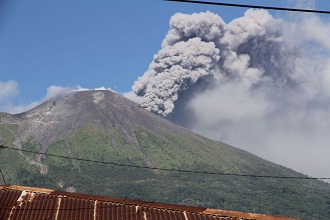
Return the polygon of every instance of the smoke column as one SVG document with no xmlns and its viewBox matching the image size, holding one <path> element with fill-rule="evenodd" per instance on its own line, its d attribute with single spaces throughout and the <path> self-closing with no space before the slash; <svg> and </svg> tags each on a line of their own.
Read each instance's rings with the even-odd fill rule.
<svg viewBox="0 0 330 220">
<path fill-rule="evenodd" d="M 330 138 L 327 133 L 330 129 L 330 25 L 313 15 L 301 16 L 296 20 L 286 21 L 272 17 L 267 11 L 250 9 L 243 16 L 226 24 L 219 15 L 209 12 L 188 15 L 179 13 L 172 16 L 169 30 L 163 41 L 161 50 L 157 53 L 145 74 L 136 81 L 132 87 L 134 94 L 142 107 L 202 134 L 247 150 L 269 160 L 288 166 L 298 171 L 314 176 L 330 176 L 329 170 Z"/>
</svg>

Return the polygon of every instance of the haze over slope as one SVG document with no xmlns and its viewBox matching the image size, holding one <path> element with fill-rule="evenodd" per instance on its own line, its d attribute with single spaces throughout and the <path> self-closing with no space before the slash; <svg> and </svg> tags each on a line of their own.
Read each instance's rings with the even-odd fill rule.
<svg viewBox="0 0 330 220">
<path fill-rule="evenodd" d="M 330 76 L 329 56 L 330 48 L 330 26 L 315 15 L 296 15 L 296 20 L 285 20 L 273 18 L 266 10 L 248 10 L 243 16 L 228 23 L 224 22 L 220 16 L 211 12 L 188 14 L 177 13 L 171 17 L 169 30 L 163 41 L 161 50 L 156 54 L 147 71 L 132 86 L 133 94 L 126 95 L 139 102 L 142 107 L 206 136 L 240 147 L 263 157 L 314 176 L 330 176 L 328 156 L 330 152 L 328 145 L 330 137 L 327 133 L 330 129 L 329 92 Z"/>
<path fill-rule="evenodd" d="M 207 172 L 217 172 L 229 174 L 305 177 L 302 174 L 259 158 L 245 151 L 205 138 L 141 108 L 135 103 L 119 95 L 109 91 L 82 91 L 66 94 L 53 98 L 26 112 L 15 115 L 0 113 L 0 144 L 18 149 L 103 162 L 97 163 L 38 154 L 10 149 L 1 149 L 0 166 L 8 184 L 14 184 L 72 190 L 87 193 L 107 195 L 135 199 L 211 207 L 311 219 L 329 219 L 330 190 L 329 185 L 320 181 L 242 177 L 238 176 L 215 175 L 175 172 L 136 168 L 130 166 L 156 167 Z M 105 163 L 122 164 L 122 166 L 111 165 Z"/>
</svg>

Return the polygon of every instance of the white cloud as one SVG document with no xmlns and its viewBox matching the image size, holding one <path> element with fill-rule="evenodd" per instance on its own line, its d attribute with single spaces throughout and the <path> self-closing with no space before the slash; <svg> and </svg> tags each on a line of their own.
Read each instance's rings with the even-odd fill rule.
<svg viewBox="0 0 330 220">
<path fill-rule="evenodd" d="M 14 97 L 18 95 L 19 94 L 18 85 L 16 81 L 9 80 L 11 81 L 4 82 L 0 81 L 0 100 L 0 104 L 2 104 L 1 102 L 4 102 L 12 97 Z"/>
<path fill-rule="evenodd" d="M 107 88 L 103 86 L 93 89 L 96 90 L 107 90 L 117 93 L 116 91 L 109 87 Z"/>
<path fill-rule="evenodd" d="M 77 90 L 69 87 L 65 87 L 53 85 L 47 88 L 47 92 L 46 95 L 38 102 L 40 103 L 56 96 L 57 96 L 61 94 L 69 93 L 74 91 Z"/>
<path fill-rule="evenodd" d="M 47 88 L 47 91 L 45 96 L 39 100 L 34 101 L 30 103 L 22 105 L 23 104 L 14 104 L 19 94 L 18 89 L 19 87 L 17 82 L 13 81 L 10 81 L 6 83 L 0 83 L 0 105 L 1 103 L 0 111 L 2 112 L 6 112 L 14 114 L 23 112 L 28 110 L 38 105 L 47 100 L 60 94 L 71 92 L 75 90 L 75 89 L 69 87 L 65 87 L 57 86 L 54 85 Z"/>
<path fill-rule="evenodd" d="M 16 81 L 10 80 L 11 81 L 4 82 L 0 81 L 0 111 L 6 111 L 6 109 L 13 105 L 13 99 L 15 99 L 19 94 L 19 89 L 18 84 Z"/>
</svg>

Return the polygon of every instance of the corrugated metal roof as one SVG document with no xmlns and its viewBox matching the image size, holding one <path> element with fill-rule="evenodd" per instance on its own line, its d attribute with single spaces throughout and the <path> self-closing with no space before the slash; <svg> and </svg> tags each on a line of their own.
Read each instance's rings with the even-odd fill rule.
<svg viewBox="0 0 330 220">
<path fill-rule="evenodd" d="M 0 186 L 0 220 L 296 220 L 298 219 L 271 216 L 259 214 L 205 208 L 141 201 L 118 198 L 63 192 L 46 189 L 18 186 L 11 185 L 6 186 Z"/>
</svg>

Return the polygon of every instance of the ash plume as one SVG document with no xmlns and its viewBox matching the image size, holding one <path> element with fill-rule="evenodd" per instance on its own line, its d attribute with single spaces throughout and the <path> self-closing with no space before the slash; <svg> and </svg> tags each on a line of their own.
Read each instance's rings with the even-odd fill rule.
<svg viewBox="0 0 330 220">
<path fill-rule="evenodd" d="M 172 16 L 169 30 L 163 41 L 161 50 L 157 53 L 145 74 L 136 81 L 132 87 L 135 98 L 131 93 L 129 98 L 138 100 L 142 107 L 202 134 L 247 150 L 265 158 L 314 176 L 330 176 L 330 171 L 324 168 L 330 166 L 328 158 L 330 138 L 327 132 L 330 128 L 330 43 L 330 25 L 314 15 L 300 16 L 296 19 L 287 18 L 287 20 L 275 18 L 266 11 L 250 9 L 243 16 L 228 23 L 224 22 L 220 16 L 210 12 L 189 15 L 179 13 Z"/>
<path fill-rule="evenodd" d="M 274 85 L 283 86 L 289 83 L 294 83 L 293 63 L 287 60 L 297 59 L 297 50 L 284 43 L 282 32 L 283 26 L 280 20 L 276 20 L 264 10 L 258 11 L 250 10 L 245 13 L 244 17 L 235 20 L 227 24 L 217 15 L 210 12 L 188 15 L 179 13 L 174 15 L 170 21 L 170 30 L 163 41 L 161 50 L 155 56 L 146 73 L 135 82 L 132 88 L 133 92 L 142 99 L 141 106 L 164 117 L 170 115 L 174 109 L 174 104 L 179 98 L 181 92 L 191 89 L 201 83 L 213 86 L 215 82 L 220 85 L 230 81 L 241 80 L 256 86 L 261 83 L 267 82 Z"/>
</svg>

